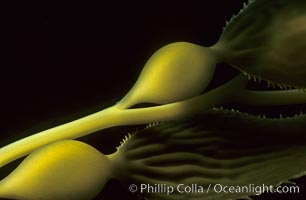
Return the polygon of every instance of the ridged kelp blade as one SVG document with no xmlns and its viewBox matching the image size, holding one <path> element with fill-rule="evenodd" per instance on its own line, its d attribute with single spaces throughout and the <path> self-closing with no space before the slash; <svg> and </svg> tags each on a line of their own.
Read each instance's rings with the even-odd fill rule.
<svg viewBox="0 0 306 200">
<path fill-rule="evenodd" d="M 305 67 L 306 63 L 304 53 L 306 49 L 306 42 L 305 38 L 306 34 L 306 1 L 302 0 L 255 0 L 250 2 L 237 14 L 232 17 L 225 27 L 218 43 L 221 46 L 224 53 L 225 61 L 245 72 L 254 76 L 277 83 L 303 88 L 306 86 L 306 69 Z"/>
<path fill-rule="evenodd" d="M 293 178 L 304 176 L 306 169 L 306 116 L 287 119 L 263 119 L 249 115 L 230 112 L 209 112 L 189 119 L 173 122 L 167 122 L 147 128 L 133 135 L 121 146 L 126 158 L 126 176 L 121 178 L 128 184 L 137 184 L 139 189 L 143 183 L 154 187 L 149 191 L 139 192 L 141 197 L 149 199 L 168 200 L 187 199 L 198 200 L 202 199 L 209 200 L 236 199 L 254 195 L 254 191 L 250 192 L 218 193 L 213 190 L 216 183 L 225 186 L 254 186 L 271 185 L 276 186 Z M 193 187 L 194 191 L 187 193 L 180 193 L 175 190 L 179 184 Z M 175 188 L 174 192 L 168 195 L 165 190 L 169 186 Z"/>
</svg>

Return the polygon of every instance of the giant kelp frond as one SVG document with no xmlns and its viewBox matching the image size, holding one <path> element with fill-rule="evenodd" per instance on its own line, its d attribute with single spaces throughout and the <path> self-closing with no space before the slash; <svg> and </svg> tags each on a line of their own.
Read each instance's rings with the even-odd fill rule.
<svg viewBox="0 0 306 200">
<path fill-rule="evenodd" d="M 210 111 L 205 114 L 199 115 L 193 118 L 175 122 L 169 122 L 140 131 L 127 141 L 123 147 L 125 152 L 127 173 L 123 178 L 128 183 L 133 183 L 139 185 L 144 184 L 152 186 L 151 190 L 143 190 L 140 195 L 149 199 L 169 200 L 180 199 L 220 199 L 237 199 L 254 195 L 254 191 L 248 191 L 232 193 L 218 193 L 213 190 L 214 186 L 218 184 L 225 186 L 247 186 L 251 184 L 258 185 L 271 185 L 276 186 L 293 178 L 304 176 L 306 168 L 306 131 L 301 131 L 306 129 L 305 116 L 300 116 L 287 121 L 287 131 L 281 124 L 287 119 L 264 119 L 234 112 L 226 111 Z M 178 188 L 179 184 L 192 187 L 194 192 L 179 193 L 176 189 L 170 194 L 166 194 L 166 187 Z M 300 126 L 300 131 L 292 131 L 293 126 Z"/>
</svg>

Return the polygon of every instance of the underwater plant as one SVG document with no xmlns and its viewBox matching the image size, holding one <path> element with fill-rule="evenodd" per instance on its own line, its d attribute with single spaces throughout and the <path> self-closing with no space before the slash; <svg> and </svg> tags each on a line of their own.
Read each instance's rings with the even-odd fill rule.
<svg viewBox="0 0 306 200">
<path fill-rule="evenodd" d="M 230 102 L 252 106 L 269 106 L 306 103 L 306 95 L 301 88 L 306 88 L 305 60 L 302 53 L 306 46 L 302 38 L 306 30 L 302 25 L 305 20 L 304 12 L 306 4 L 302 1 L 277 0 L 269 1 L 258 0 L 252 1 L 235 17 L 226 26 L 218 42 L 209 48 L 185 42 L 173 43 L 158 50 L 147 62 L 135 85 L 118 103 L 111 107 L 86 117 L 36 134 L 0 148 L 0 167 L 16 159 L 30 154 L 15 171 L 0 182 L 0 196 L 19 199 L 92 199 L 110 178 L 118 178 L 125 182 L 142 183 L 166 183 L 174 186 L 180 181 L 205 185 L 220 181 L 239 185 L 255 179 L 261 183 L 276 185 L 293 177 L 303 175 L 305 159 L 303 141 L 297 138 L 303 138 L 305 116 L 299 116 L 288 119 L 273 120 L 256 118 L 246 115 L 220 111 L 206 111 Z M 157 121 L 167 121 L 160 125 L 146 129 L 127 138 L 115 154 L 105 156 L 88 145 L 71 140 L 109 127 L 150 123 Z M 222 60 L 241 70 L 242 74 L 221 86 L 201 94 L 208 86 L 214 74 L 216 64 Z M 270 84 L 287 90 L 273 91 L 255 91 L 246 89 L 246 85 L 251 78 L 257 81 L 265 80 Z M 239 128 L 248 122 L 245 127 L 252 126 L 264 130 L 265 136 L 258 134 L 254 140 L 258 142 L 248 147 L 244 147 L 247 139 Z M 174 194 L 170 196 L 163 194 L 143 194 L 150 199 L 184 199 L 189 197 L 181 194 Z M 280 144 L 268 143 L 266 148 L 262 148 L 263 139 L 266 135 L 273 136 L 280 132 Z M 223 194 L 212 194 L 206 198 L 217 199 L 240 198 L 254 194 L 249 193 L 230 196 Z M 161 105 L 147 108 L 130 108 L 145 101 Z M 296 127 L 296 140 L 290 141 L 281 137 L 292 130 Z M 213 127 L 208 126 L 210 121 L 223 121 L 228 122 L 223 125 L 217 124 Z M 260 11 L 264 16 L 254 19 L 253 15 Z M 288 165 L 289 161 L 295 163 L 296 168 L 292 169 Z M 231 124 L 240 124 L 237 131 Z M 193 199 L 202 198 L 202 195 L 194 195 Z M 249 168 L 262 170 L 252 170 L 252 174 L 248 174 Z M 277 167 L 277 172 L 274 177 L 272 171 Z M 66 187 L 56 187 L 60 183 Z M 212 151 L 218 154 L 208 154 Z M 212 168 L 219 168 L 215 172 Z M 144 175 L 153 177 L 148 179 Z M 214 148 L 210 149 L 212 142 Z M 241 150 L 246 153 L 241 155 Z M 194 149 L 190 147 L 199 146 Z"/>
</svg>

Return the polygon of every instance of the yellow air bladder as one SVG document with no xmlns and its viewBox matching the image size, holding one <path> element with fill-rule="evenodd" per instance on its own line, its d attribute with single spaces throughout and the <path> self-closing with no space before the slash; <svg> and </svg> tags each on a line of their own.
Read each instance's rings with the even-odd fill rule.
<svg viewBox="0 0 306 200">
<path fill-rule="evenodd" d="M 128 108 L 133 105 L 146 102 L 160 104 L 164 104 L 181 101 L 192 97 L 198 95 L 206 89 L 212 78 L 215 70 L 215 65 L 218 59 L 215 52 L 211 49 L 197 45 L 185 42 L 177 42 L 165 46 L 153 54 L 153 56 L 149 59 L 141 73 L 139 78 L 133 87 L 128 93 L 120 102 L 120 108 Z"/>
<path fill-rule="evenodd" d="M 78 200 L 85 200 L 94 198 L 101 190 L 106 182 L 111 178 L 115 170 L 113 163 L 115 157 L 109 157 L 102 154 L 91 146 L 81 142 L 70 140 L 62 140 L 45 146 L 32 153 L 8 176 L 0 182 L 0 197 L 3 198 L 39 200 L 67 200 L 71 199 Z"/>
</svg>

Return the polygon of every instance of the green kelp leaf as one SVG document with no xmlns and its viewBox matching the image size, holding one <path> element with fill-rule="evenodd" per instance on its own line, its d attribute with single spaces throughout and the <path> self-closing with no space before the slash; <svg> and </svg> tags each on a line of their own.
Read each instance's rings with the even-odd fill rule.
<svg viewBox="0 0 306 200">
<path fill-rule="evenodd" d="M 303 88 L 306 86 L 306 79 L 305 60 L 304 53 L 306 49 L 306 42 L 305 38 L 306 32 L 305 26 L 306 18 L 306 1 L 302 0 L 255 0 L 249 2 L 237 15 L 232 17 L 225 27 L 217 45 L 222 50 L 225 57 L 224 61 L 234 66 L 244 73 L 251 75 L 255 77 L 270 81 L 274 83 L 281 84 Z"/>
<path fill-rule="evenodd" d="M 128 184 L 137 184 L 139 196 L 148 199 L 168 200 L 187 199 L 198 200 L 202 199 L 209 200 L 216 200 L 245 198 L 254 194 L 259 190 L 254 191 L 255 186 L 276 186 L 291 179 L 305 175 L 306 167 L 306 116 L 300 116 L 288 119 L 262 119 L 254 116 L 232 112 L 218 111 L 209 111 L 208 113 L 199 115 L 193 118 L 184 120 L 159 124 L 148 128 L 133 135 L 119 148 L 125 154 L 126 160 L 125 166 L 126 174 L 122 179 Z M 223 186 L 248 187 L 250 191 L 246 190 L 230 193 L 218 192 L 220 188 L 219 183 Z M 187 187 L 188 192 L 179 193 L 177 189 L 180 183 L 185 185 L 180 187 L 180 191 Z M 144 189 L 151 185 L 150 189 Z"/>
</svg>

